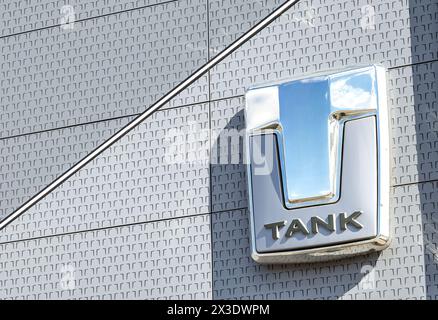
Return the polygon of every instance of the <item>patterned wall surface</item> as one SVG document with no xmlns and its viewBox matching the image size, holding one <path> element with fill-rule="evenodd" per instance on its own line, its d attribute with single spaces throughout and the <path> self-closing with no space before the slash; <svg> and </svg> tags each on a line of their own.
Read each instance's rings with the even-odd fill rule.
<svg viewBox="0 0 438 320">
<path fill-rule="evenodd" d="M 207 8 L 205 0 L 180 0 L 156 6 L 151 6 L 76 22 L 72 30 L 64 30 L 59 27 L 48 28 L 1 38 L 0 43 L 2 50 L 1 70 L 2 80 L 2 115 L 0 125 L 1 133 L 0 137 L 4 137 L 65 126 L 139 113 L 193 72 L 198 66 L 207 61 Z M 197 102 L 200 98 L 207 99 L 206 92 L 207 83 L 205 76 L 200 84 L 202 91 L 191 92 L 192 98 L 190 103 Z"/>
<path fill-rule="evenodd" d="M 165 107 L 107 150 L 30 210 L 0 232 L 0 298 L 186 298 L 190 299 L 271 298 L 277 299 L 438 298 L 437 210 L 438 206 L 437 82 L 438 60 L 438 2 L 434 0 L 346 0 L 331 2 L 320 0 L 302 0 L 292 8 Z M 282 1 L 254 0 L 202 0 L 105 2 L 104 8 L 98 1 L 68 2 L 77 9 L 77 28 L 69 34 L 59 28 L 59 9 L 66 2 L 39 0 L 30 9 L 27 3 L 11 0 L 1 4 L 2 52 L 0 63 L 2 76 L 1 115 L 0 216 L 8 213 L 96 146 L 174 84 L 181 75 L 205 61 L 257 22 Z M 379 62 L 388 68 L 389 105 L 391 109 L 392 157 L 391 206 L 394 236 L 390 247 L 384 252 L 327 263 L 299 265 L 257 265 L 249 256 L 248 204 L 241 144 L 230 152 L 239 158 L 238 163 L 222 164 L 218 160 L 225 148 L 221 139 L 228 129 L 240 130 L 245 127 L 243 93 L 249 85 L 321 71 Z M 111 68 L 105 64 L 111 50 L 92 38 L 97 31 L 116 46 L 121 60 L 112 61 L 118 76 L 105 80 Z M 159 62 L 154 48 L 137 48 L 134 43 L 148 43 L 142 35 L 148 27 L 161 36 Z M 173 162 L 165 157 L 166 148 L 176 145 L 186 157 L 196 156 L 202 160 L 190 163 Z M 178 144 L 167 135 L 169 131 L 183 132 L 189 143 Z M 147 74 L 141 63 L 160 65 L 166 73 Z M 186 64 L 175 70 L 166 66 L 173 65 L 176 52 Z M 374 21 L 367 20 L 369 12 L 375 12 Z M 76 78 L 67 78 L 73 69 Z"/>
<path fill-rule="evenodd" d="M 60 25 L 63 14 L 62 9 L 63 6 L 72 6 L 76 14 L 76 20 L 83 20 L 118 12 L 130 10 L 162 3 L 169 2 L 164 0 L 153 0 L 119 1 L 111 0 L 107 1 L 89 0 L 84 1 L 74 0 L 70 1 L 60 0 L 50 1 L 52 0 L 35 0 L 31 2 L 27 2 L 11 0 L 4 0 L 0 5 L 1 16 L 0 21 L 0 26 L 2 31 L 1 36 L 5 36 L 32 31 L 36 29 L 47 28 Z"/>
</svg>

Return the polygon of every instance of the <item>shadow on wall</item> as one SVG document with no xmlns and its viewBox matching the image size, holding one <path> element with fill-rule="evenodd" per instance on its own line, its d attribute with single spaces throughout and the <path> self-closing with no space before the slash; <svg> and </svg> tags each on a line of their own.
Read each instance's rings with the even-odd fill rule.
<svg viewBox="0 0 438 320">
<path fill-rule="evenodd" d="M 375 280 L 373 271 L 380 254 L 374 253 L 369 255 L 325 263 L 293 265 L 261 265 L 254 262 L 250 256 L 250 237 L 248 214 L 248 209 L 237 207 L 238 203 L 247 203 L 247 199 L 243 202 L 240 198 L 242 193 L 246 199 L 246 177 L 245 166 L 242 161 L 243 151 L 243 136 L 240 136 L 239 150 L 240 154 L 239 164 L 222 164 L 224 159 L 211 163 L 213 210 L 212 220 L 213 260 L 213 299 L 234 299 L 238 298 L 255 299 L 321 299 L 352 298 L 364 299 L 371 298 L 374 291 Z M 217 137 L 212 144 L 213 155 L 219 149 L 223 152 L 227 148 L 220 137 L 230 131 L 236 132 L 244 127 L 243 98 L 233 102 L 240 106 L 227 106 L 233 109 L 240 109 L 228 120 L 226 125 L 216 132 Z"/>
<path fill-rule="evenodd" d="M 421 212 L 423 232 L 425 280 L 426 288 L 426 295 L 428 299 L 438 299 L 438 293 L 438 101 L 438 90 L 437 86 L 438 76 L 438 63 L 437 59 L 438 41 L 438 29 L 437 25 L 438 15 L 438 2 L 434 0 L 410 0 L 411 53 L 414 65 L 412 69 L 413 102 L 415 118 L 415 129 L 417 164 L 417 171 L 413 183 L 418 182 L 419 198 L 419 208 Z"/>
</svg>

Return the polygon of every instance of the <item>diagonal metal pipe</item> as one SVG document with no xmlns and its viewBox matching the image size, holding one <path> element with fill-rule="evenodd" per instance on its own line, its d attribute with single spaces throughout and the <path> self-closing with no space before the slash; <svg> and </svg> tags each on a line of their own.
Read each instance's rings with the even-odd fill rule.
<svg viewBox="0 0 438 320">
<path fill-rule="evenodd" d="M 300 0 L 288 0 L 281 5 L 267 16 L 260 21 L 247 32 L 237 39 L 222 51 L 197 70 L 173 89 L 167 93 L 144 112 L 120 130 L 99 146 L 42 190 L 26 202 L 15 211 L 0 222 L 0 230 L 9 224 L 32 207 L 83 167 L 94 159 L 100 154 L 146 119 L 206 73 L 249 40 L 260 31 L 271 23 Z"/>
</svg>

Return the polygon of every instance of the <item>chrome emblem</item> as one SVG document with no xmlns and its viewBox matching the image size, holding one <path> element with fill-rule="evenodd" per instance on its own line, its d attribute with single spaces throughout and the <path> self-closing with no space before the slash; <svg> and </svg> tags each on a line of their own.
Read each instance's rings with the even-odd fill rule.
<svg viewBox="0 0 438 320">
<path fill-rule="evenodd" d="M 262 263 L 321 261 L 386 248 L 389 238 L 389 146 L 388 113 L 386 101 L 386 70 L 380 66 L 370 66 L 345 71 L 252 88 L 246 92 L 246 154 L 248 166 L 248 187 L 250 199 L 250 210 L 252 255 L 255 260 Z"/>
</svg>

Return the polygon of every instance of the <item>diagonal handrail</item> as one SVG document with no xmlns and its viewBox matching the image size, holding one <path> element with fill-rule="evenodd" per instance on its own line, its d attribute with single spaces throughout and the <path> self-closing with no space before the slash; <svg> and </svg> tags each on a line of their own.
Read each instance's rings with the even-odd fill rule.
<svg viewBox="0 0 438 320">
<path fill-rule="evenodd" d="M 185 89 L 232 53 L 249 40 L 260 31 L 271 23 L 300 0 L 287 0 L 276 9 L 228 46 L 173 89 L 166 94 L 144 112 L 96 148 L 85 157 L 56 179 L 4 219 L 0 223 L 0 230 L 2 229 L 28 210 L 74 174 L 125 135 L 180 93 Z"/>
</svg>

